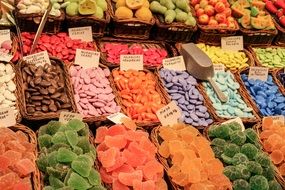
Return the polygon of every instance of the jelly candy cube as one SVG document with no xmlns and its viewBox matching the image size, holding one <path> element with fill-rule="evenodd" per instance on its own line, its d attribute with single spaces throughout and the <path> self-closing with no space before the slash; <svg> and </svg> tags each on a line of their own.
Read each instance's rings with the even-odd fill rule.
<svg viewBox="0 0 285 190">
<path fill-rule="evenodd" d="M 79 155 L 83 154 L 83 150 L 79 147 L 78 146 L 74 146 L 73 148 L 73 152 L 78 155 Z"/>
<path fill-rule="evenodd" d="M 71 167 L 71 168 L 83 177 L 88 177 L 91 170 L 92 164 L 93 164 L 90 159 L 87 156 L 81 155 L 79 156 L 72 162 Z"/>
<path fill-rule="evenodd" d="M 101 180 L 100 173 L 93 168 L 92 168 L 89 174 L 88 179 L 89 183 L 92 185 L 93 185 L 97 186 L 101 184 Z"/>
<path fill-rule="evenodd" d="M 98 152 L 98 158 L 102 165 L 102 166 L 106 168 L 111 167 L 116 163 L 116 159 L 118 154 L 119 154 L 119 150 L 116 148 L 111 148 L 107 150 L 103 152 L 103 151 Z"/>
<path fill-rule="evenodd" d="M 65 132 L 58 131 L 60 132 L 56 132 L 52 138 L 52 143 L 55 144 L 64 143 L 62 144 L 67 144 L 68 142 L 64 133 Z"/>
<path fill-rule="evenodd" d="M 106 146 L 110 148 L 113 147 L 120 149 L 122 149 L 126 146 L 127 142 L 127 141 L 123 135 L 117 135 L 115 136 L 106 136 L 105 138 L 105 142 Z"/>
<path fill-rule="evenodd" d="M 100 171 L 100 175 L 103 182 L 108 183 L 112 183 L 113 181 L 113 176 L 110 175 L 112 174 L 107 173 L 105 169 L 102 167 L 101 166 L 99 173 Z"/>
<path fill-rule="evenodd" d="M 129 187 L 128 187 L 120 182 L 119 180 L 114 180 L 112 184 L 112 189 L 115 190 L 130 190 Z"/>
<path fill-rule="evenodd" d="M 279 150 L 274 150 L 270 155 L 271 159 L 274 164 L 278 164 L 282 162 L 284 158 L 284 157 L 283 153 Z"/>
<path fill-rule="evenodd" d="M 118 155 L 117 157 L 114 165 L 105 169 L 107 170 L 105 171 L 110 172 L 119 168 L 127 161 L 122 157 L 121 157 Z"/>
<path fill-rule="evenodd" d="M 0 172 L 2 172 L 6 170 L 7 169 L 8 169 L 9 164 L 10 166 L 10 162 L 9 158 L 8 158 L 4 156 L 0 155 Z"/>
<path fill-rule="evenodd" d="M 17 176 L 18 177 L 16 173 L 12 172 L 5 174 L 1 176 L 0 177 L 0 189 L 8 189 L 12 188 L 16 181 Z"/>
<path fill-rule="evenodd" d="M 52 152 L 49 154 L 47 156 L 48 165 L 52 167 L 54 167 L 58 162 L 57 157 L 58 153 L 59 152 L 55 151 L 53 152 Z"/>
<path fill-rule="evenodd" d="M 71 149 L 69 145 L 61 143 L 58 144 L 56 144 L 52 145 L 49 149 L 48 147 L 48 153 L 52 153 L 52 152 L 60 150 L 58 149 L 61 148 Z"/>
<path fill-rule="evenodd" d="M 49 177 L 49 184 L 53 187 L 57 189 L 63 187 L 64 187 L 64 183 L 62 181 L 55 177 L 51 175 Z"/>
<path fill-rule="evenodd" d="M 35 171 L 35 167 L 34 163 L 30 162 L 32 161 L 28 159 L 23 159 L 19 161 L 15 164 L 15 166 L 17 171 L 20 176 L 26 176 L 31 173 Z"/>
<path fill-rule="evenodd" d="M 67 162 L 71 162 L 78 156 L 70 150 L 69 150 L 65 148 L 59 148 L 57 156 L 57 160 L 60 162 L 69 163 Z"/>
<path fill-rule="evenodd" d="M 112 171 L 112 175 L 113 177 L 117 177 L 119 173 L 123 172 L 126 173 L 130 173 L 134 171 L 134 168 L 127 164 L 123 164 L 122 166 Z"/>
<path fill-rule="evenodd" d="M 38 140 L 40 149 L 44 147 L 48 148 L 50 147 L 52 143 L 51 144 L 52 137 L 50 135 L 46 134 L 43 135 L 38 137 Z"/>
<path fill-rule="evenodd" d="M 31 188 L 29 184 L 27 183 L 21 182 L 19 182 L 15 184 L 13 188 L 13 190 L 30 190 Z"/>
<path fill-rule="evenodd" d="M 47 125 L 46 132 L 47 134 L 52 135 L 53 135 L 57 132 L 61 125 L 61 123 L 57 121 L 50 121 Z"/>
<path fill-rule="evenodd" d="M 157 161 L 155 160 L 153 160 L 148 162 L 144 165 L 143 170 L 143 174 L 145 179 L 150 180 L 154 180 L 157 174 L 163 173 L 163 166 Z"/>
<path fill-rule="evenodd" d="M 131 152 L 127 149 L 125 149 L 122 154 L 123 157 L 126 161 L 126 163 L 133 167 L 137 167 L 138 166 L 143 165 L 146 160 L 146 156 L 142 157 L 139 156 L 132 152 Z"/>
<path fill-rule="evenodd" d="M 79 137 L 79 139 L 77 145 L 79 147 L 83 150 L 84 153 L 88 153 L 90 150 L 90 143 L 88 138 L 86 137 Z"/>
<path fill-rule="evenodd" d="M 67 184 L 74 189 L 88 189 L 92 187 L 88 182 L 88 181 L 79 175 L 73 172 L 70 175 L 69 180 L 68 178 Z"/>
<path fill-rule="evenodd" d="M 85 127 L 86 127 L 84 123 L 81 121 L 77 119 L 73 119 L 71 120 L 67 123 L 67 127 L 73 130 L 78 131 L 84 128 Z"/>
<path fill-rule="evenodd" d="M 127 131 L 124 125 L 115 125 L 111 126 L 108 130 L 108 131 L 106 135 L 111 136 L 124 135 Z"/>
<path fill-rule="evenodd" d="M 96 134 L 95 143 L 101 143 L 103 142 L 108 131 L 108 128 L 106 127 L 100 127 L 96 129 Z"/>
<path fill-rule="evenodd" d="M 118 178 L 119 181 L 123 184 L 127 186 L 132 186 L 134 180 L 137 180 L 142 181 L 143 177 L 143 174 L 141 170 L 136 170 L 138 171 L 135 171 L 131 173 L 122 173 L 124 172 L 119 173 Z"/>
<path fill-rule="evenodd" d="M 69 131 L 65 131 L 65 135 L 67 140 L 72 147 L 76 145 L 77 145 L 78 141 L 78 136 L 77 132 L 76 132 L 72 130 L 67 130 Z"/>
<path fill-rule="evenodd" d="M 36 162 L 37 162 L 37 165 L 40 170 L 44 172 L 46 172 L 46 168 L 48 167 L 49 164 L 48 163 L 47 157 L 48 158 L 46 155 L 42 154 L 40 154 Z"/>
<path fill-rule="evenodd" d="M 38 136 L 41 136 L 47 133 L 47 129 L 48 125 L 44 125 L 40 127 L 38 131 Z"/>
<path fill-rule="evenodd" d="M 148 181 L 144 181 L 142 184 L 143 189 L 151 190 L 155 190 L 156 188 L 155 189 L 155 184 L 153 180 L 146 180 Z"/>
</svg>

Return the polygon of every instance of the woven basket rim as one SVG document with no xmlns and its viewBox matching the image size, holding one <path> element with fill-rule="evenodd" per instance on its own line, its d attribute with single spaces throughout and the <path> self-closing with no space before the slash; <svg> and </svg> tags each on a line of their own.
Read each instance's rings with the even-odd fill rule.
<svg viewBox="0 0 285 190">
<path fill-rule="evenodd" d="M 285 73 L 284 70 L 284 68 L 277 68 L 279 69 L 274 69 L 273 72 L 272 77 L 273 75 L 273 79 L 275 83 L 279 88 L 280 92 L 285 96 L 285 86 L 283 85 L 282 84 L 279 77 L 278 76 L 281 72 L 284 73 Z"/>
</svg>

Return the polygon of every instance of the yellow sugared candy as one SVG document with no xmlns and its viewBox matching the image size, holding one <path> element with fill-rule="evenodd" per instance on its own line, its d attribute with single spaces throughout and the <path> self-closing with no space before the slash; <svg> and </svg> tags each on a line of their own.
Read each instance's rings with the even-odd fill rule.
<svg viewBox="0 0 285 190">
<path fill-rule="evenodd" d="M 248 62 L 248 59 L 245 53 L 244 52 L 240 52 L 228 51 L 221 49 L 222 48 L 218 46 L 214 46 L 206 45 L 201 43 L 196 45 L 202 50 L 209 56 L 213 63 L 214 64 L 222 64 L 226 67 L 230 69 L 241 69 L 249 66 L 247 62 Z"/>
<path fill-rule="evenodd" d="M 158 149 L 158 153 L 163 157 L 171 160 L 171 165 L 168 171 L 168 175 L 170 176 L 172 181 L 178 185 L 190 190 L 200 189 L 225 189 L 231 186 L 230 180 L 223 174 L 223 165 L 221 161 L 215 158 L 214 153 L 210 146 L 210 142 L 205 138 L 201 136 L 197 129 L 191 126 L 184 124 L 176 124 L 172 126 L 164 126 L 159 128 L 159 137 L 163 140 Z"/>
<path fill-rule="evenodd" d="M 121 6 L 117 8 L 115 12 L 115 16 L 119 19 L 129 19 L 133 17 L 133 14 L 132 10 L 124 6 Z"/>
<path fill-rule="evenodd" d="M 150 20 L 151 22 L 152 16 L 153 18 L 152 13 L 149 8 L 145 7 L 142 7 L 136 11 L 135 15 L 138 19 L 149 22 Z"/>
</svg>

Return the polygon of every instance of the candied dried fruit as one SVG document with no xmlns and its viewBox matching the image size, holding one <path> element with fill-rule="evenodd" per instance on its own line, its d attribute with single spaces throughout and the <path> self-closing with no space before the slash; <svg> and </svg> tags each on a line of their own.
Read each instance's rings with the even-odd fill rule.
<svg viewBox="0 0 285 190">
<path fill-rule="evenodd" d="M 64 183 L 59 179 L 51 175 L 49 177 L 49 184 L 53 187 L 57 189 L 64 187 Z"/>
<path fill-rule="evenodd" d="M 234 181 L 233 184 L 233 189 L 236 190 L 251 190 L 249 183 L 245 180 L 243 179 L 238 179 Z"/>
<path fill-rule="evenodd" d="M 226 141 L 224 139 L 218 138 L 214 138 L 211 142 L 211 146 L 225 147 L 224 146 L 226 145 Z"/>
<path fill-rule="evenodd" d="M 244 133 L 246 134 L 246 138 L 247 142 L 257 145 L 255 144 L 259 142 L 258 137 L 256 133 L 253 129 L 249 128 L 248 128 L 246 129 L 245 129 Z"/>
<path fill-rule="evenodd" d="M 254 161 L 250 161 L 246 164 L 247 166 L 247 167 L 252 174 L 261 175 L 262 175 L 263 171 L 263 170 L 262 166 L 258 163 Z"/>
<path fill-rule="evenodd" d="M 283 153 L 279 150 L 274 150 L 270 155 L 270 157 L 273 163 L 275 164 L 279 164 L 283 161 L 284 157 Z"/>
<path fill-rule="evenodd" d="M 55 133 L 52 137 L 51 142 L 54 144 L 58 144 L 62 143 L 63 144 L 67 144 L 68 142 L 67 140 L 64 132 L 59 131 Z"/>
<path fill-rule="evenodd" d="M 254 145 L 250 143 L 245 143 L 247 144 L 242 145 L 241 150 L 240 152 L 247 156 L 249 160 L 254 160 L 255 157 L 258 152 L 258 150 Z"/>
<path fill-rule="evenodd" d="M 57 160 L 60 162 L 64 162 L 64 163 L 68 162 L 72 162 L 75 158 L 76 160 L 77 155 L 70 150 L 66 148 L 59 148 L 57 155 Z"/>
<path fill-rule="evenodd" d="M 71 188 L 76 189 L 88 189 L 92 187 L 88 182 L 88 181 L 76 173 L 74 172 L 72 172 L 67 182 L 67 183 Z"/>
<path fill-rule="evenodd" d="M 241 164 L 245 164 L 249 161 L 246 155 L 241 153 L 238 153 L 234 155 L 232 159 L 232 164 L 235 165 Z"/>
<path fill-rule="evenodd" d="M 159 135 L 163 140 L 167 141 L 176 140 L 177 138 L 177 132 L 173 129 L 169 127 L 161 127 L 159 131 Z"/>
<path fill-rule="evenodd" d="M 240 152 L 240 147 L 237 145 L 233 143 L 227 143 L 226 145 L 225 143 L 224 150 L 224 154 L 227 156 L 232 157 L 236 154 Z"/>
<path fill-rule="evenodd" d="M 111 148 L 112 147 L 119 148 L 117 149 L 122 149 L 126 146 L 127 142 L 127 141 L 123 135 L 117 135 L 115 136 L 106 136 L 104 141 L 107 147 Z"/>
<path fill-rule="evenodd" d="M 143 172 L 140 170 L 135 171 L 130 173 L 122 173 L 124 172 L 119 173 L 118 178 L 119 181 L 123 184 L 128 186 L 132 186 L 134 180 L 142 181 L 143 179 Z"/>
<path fill-rule="evenodd" d="M 68 126 L 66 127 L 76 131 L 80 131 L 81 129 L 85 128 L 85 124 L 81 121 L 77 119 L 73 119 L 69 121 L 66 126 Z"/>
<path fill-rule="evenodd" d="M 71 168 L 76 172 L 83 177 L 88 177 L 90 172 L 92 168 L 93 160 L 89 158 L 87 158 L 89 157 L 85 155 L 81 155 L 79 156 L 74 160 L 73 160 L 71 164 Z"/>
<path fill-rule="evenodd" d="M 47 134 L 43 134 L 43 135 L 38 137 L 38 140 L 40 149 L 44 147 L 49 148 L 52 144 L 52 136 L 51 136 Z"/>
<path fill-rule="evenodd" d="M 267 155 L 264 153 L 262 152 L 260 152 L 256 154 L 255 161 L 259 163 L 261 166 L 266 167 L 270 165 L 271 163 L 270 159 L 269 159 L 268 155 Z"/>
<path fill-rule="evenodd" d="M 253 176 L 251 177 L 249 182 L 251 190 L 269 190 L 269 186 L 268 181 L 264 176 L 258 175 Z"/>
<path fill-rule="evenodd" d="M 246 134 L 244 132 L 240 131 L 234 131 L 230 134 L 230 138 L 231 142 L 236 144 L 240 146 L 244 144 L 246 140 Z"/>
<path fill-rule="evenodd" d="M 79 139 L 77 145 L 79 147 L 83 150 L 83 153 L 88 153 L 90 150 L 90 143 L 88 137 L 81 137 L 83 136 L 79 137 Z"/>
<path fill-rule="evenodd" d="M 269 188 L 269 190 L 282 190 L 282 188 L 280 184 L 275 180 L 272 180 L 268 182 Z"/>
<path fill-rule="evenodd" d="M 170 156 L 169 146 L 168 141 L 163 141 L 159 147 L 158 152 L 162 157 L 167 158 Z"/>
<path fill-rule="evenodd" d="M 76 131 L 70 130 L 68 130 L 64 132 L 67 140 L 69 144 L 73 147 L 73 146 L 77 145 L 78 141 L 78 135 Z"/>
<path fill-rule="evenodd" d="M 88 179 L 88 180 L 91 185 L 98 186 L 101 184 L 101 180 L 100 173 L 96 170 L 93 168 L 92 168 L 89 174 Z"/>
<path fill-rule="evenodd" d="M 108 128 L 106 127 L 100 127 L 96 129 L 96 134 L 95 143 L 102 143 L 104 141 L 106 134 L 107 136 Z"/>
<path fill-rule="evenodd" d="M 15 165 L 16 170 L 19 175 L 19 176 L 23 177 L 26 176 L 31 173 L 35 171 L 35 164 L 29 159 L 22 159 L 18 161 Z"/>
</svg>

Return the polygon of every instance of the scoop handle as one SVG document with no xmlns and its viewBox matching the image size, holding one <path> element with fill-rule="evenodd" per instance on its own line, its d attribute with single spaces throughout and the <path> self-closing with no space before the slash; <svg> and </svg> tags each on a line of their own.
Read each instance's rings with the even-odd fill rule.
<svg viewBox="0 0 285 190">
<path fill-rule="evenodd" d="M 210 77 L 209 76 L 208 80 L 213 88 L 215 92 L 220 100 L 220 101 L 224 103 L 228 101 L 228 97 L 223 93 L 217 85 L 215 81 Z"/>
</svg>

